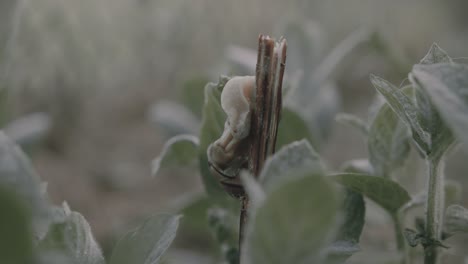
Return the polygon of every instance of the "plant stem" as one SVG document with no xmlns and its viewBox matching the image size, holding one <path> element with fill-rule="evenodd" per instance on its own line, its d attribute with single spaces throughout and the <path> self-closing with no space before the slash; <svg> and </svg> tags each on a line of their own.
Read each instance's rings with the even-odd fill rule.
<svg viewBox="0 0 468 264">
<path fill-rule="evenodd" d="M 248 164 L 248 169 L 257 179 L 268 156 L 274 154 L 280 116 L 282 108 L 282 84 L 285 68 L 287 44 L 285 39 L 281 38 L 278 42 L 268 36 L 260 35 L 259 38 L 257 63 L 256 68 L 256 80 L 255 105 L 252 116 L 250 132 L 251 146 Z M 247 195 L 241 198 L 241 206 L 239 232 L 239 255 L 241 251 L 245 228 L 248 216 L 249 199 Z"/>
<path fill-rule="evenodd" d="M 241 247 L 243 239 L 244 233 L 245 225 L 247 221 L 247 212 L 249 201 L 250 200 L 246 197 L 243 197 L 241 200 L 240 218 L 239 227 L 239 239 L 238 243 L 239 249 L 239 255 L 241 251 Z"/>
<path fill-rule="evenodd" d="M 428 182 L 426 209 L 426 237 L 429 242 L 440 241 L 441 235 L 442 216 L 444 207 L 444 173 L 443 175 L 444 161 L 441 159 L 427 159 L 427 165 L 429 177 Z M 424 247 L 424 256 L 425 254 L 424 263 L 427 264 L 437 264 L 439 261 L 438 246 L 433 243 L 430 243 Z"/>
<path fill-rule="evenodd" d="M 405 239 L 403 235 L 402 228 L 401 217 L 397 214 L 396 214 L 392 216 L 394 227 L 396 241 L 398 252 L 403 256 L 401 260 L 401 264 L 408 264 L 409 262 L 407 249 Z"/>
</svg>

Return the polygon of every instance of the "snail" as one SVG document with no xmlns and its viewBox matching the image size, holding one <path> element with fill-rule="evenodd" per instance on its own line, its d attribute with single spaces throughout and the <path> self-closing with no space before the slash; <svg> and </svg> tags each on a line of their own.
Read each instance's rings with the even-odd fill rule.
<svg viewBox="0 0 468 264">
<path fill-rule="evenodd" d="M 237 76 L 230 79 L 225 85 L 221 94 L 221 106 L 227 117 L 221 137 L 214 142 L 208 147 L 207 152 L 208 160 L 211 171 L 227 192 L 236 197 L 241 197 L 245 194 L 238 175 L 241 168 L 245 167 L 248 155 L 246 155 L 249 150 L 248 138 L 250 130 L 252 110 L 254 109 L 255 97 L 255 76 Z"/>
</svg>

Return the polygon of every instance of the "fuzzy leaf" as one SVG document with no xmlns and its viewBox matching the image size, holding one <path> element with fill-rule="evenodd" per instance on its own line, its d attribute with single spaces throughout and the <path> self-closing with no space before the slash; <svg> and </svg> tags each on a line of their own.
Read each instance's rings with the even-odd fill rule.
<svg viewBox="0 0 468 264">
<path fill-rule="evenodd" d="M 196 161 L 198 152 L 199 141 L 197 137 L 190 135 L 178 135 L 168 140 L 165 144 L 161 153 L 159 157 L 155 158 L 152 163 L 152 174 L 155 175 L 162 169 L 171 167 L 184 166 L 188 166 L 192 164 Z"/>
<path fill-rule="evenodd" d="M 372 165 L 370 164 L 369 160 L 365 159 L 357 159 L 355 160 L 351 160 L 347 161 L 341 166 L 340 171 L 352 173 L 367 174 L 372 175 L 374 172 Z"/>
<path fill-rule="evenodd" d="M 385 80 L 379 77 L 371 75 L 371 81 L 372 83 L 379 93 L 383 95 L 386 100 L 388 104 L 398 116 L 402 120 L 411 128 L 413 138 L 415 141 L 420 151 L 424 153 L 430 153 L 430 136 L 423 128 L 420 122 L 419 117 L 419 113 L 418 109 L 413 100 L 402 91 Z"/>
<path fill-rule="evenodd" d="M 241 176 L 242 183 L 249 198 L 249 201 L 252 209 L 250 210 L 255 210 L 263 203 L 266 198 L 266 196 L 265 192 L 259 182 L 257 182 L 251 174 L 247 172 L 243 172 L 242 171 Z"/>
<path fill-rule="evenodd" d="M 62 208 L 58 210 L 61 210 L 62 217 L 51 225 L 46 236 L 39 244 L 39 248 L 45 251 L 57 251 L 63 253 L 76 263 L 85 264 L 104 264 L 105 261 L 101 251 L 92 234 L 91 229 L 88 223 L 82 215 L 76 212 L 72 212 L 65 202 Z"/>
<path fill-rule="evenodd" d="M 446 179 L 444 187 L 445 191 L 445 198 L 444 203 L 447 205 L 459 203 L 462 201 L 462 187 L 460 183 L 456 181 Z"/>
<path fill-rule="evenodd" d="M 375 174 L 380 176 L 389 177 L 393 171 L 403 165 L 409 154 L 410 147 L 409 142 L 409 134 L 408 129 L 404 123 L 403 124 L 393 110 L 386 104 L 381 107 L 381 108 L 374 119 L 369 130 L 368 142 L 369 160 L 373 167 Z"/>
<path fill-rule="evenodd" d="M 306 139 L 314 146 L 317 144 L 316 139 L 310 134 L 308 126 L 301 116 L 300 116 L 295 112 L 286 107 L 282 109 L 281 115 L 281 119 L 279 123 L 277 139 L 276 147 L 277 149 L 294 141 Z"/>
<path fill-rule="evenodd" d="M 276 264 L 293 263 L 298 264 L 321 263 L 321 252 L 324 246 L 328 243 L 329 233 L 335 222 L 335 218 L 339 204 L 333 186 L 324 177 L 314 174 L 303 174 L 302 178 L 295 176 L 292 180 L 280 186 L 270 193 L 264 202 L 251 216 L 248 223 L 242 257 L 242 263 L 249 264 Z"/>
<path fill-rule="evenodd" d="M 290 179 L 295 174 L 291 174 L 292 171 L 303 170 L 312 171 L 316 173 L 323 173 L 324 169 L 319 156 L 313 149 L 309 142 L 306 140 L 300 140 L 302 141 L 297 141 L 283 147 L 277 152 L 266 160 L 264 167 L 260 173 L 259 180 L 262 186 L 268 191 L 285 181 Z"/>
<path fill-rule="evenodd" d="M 153 123 L 163 130 L 168 136 L 172 136 L 180 134 L 190 134 L 197 133 L 199 126 L 199 121 L 195 115 L 191 112 L 185 106 L 175 102 L 164 100 L 155 103 L 150 107 L 147 114 L 149 121 Z"/>
<path fill-rule="evenodd" d="M 426 64 L 445 63 L 450 63 L 453 61 L 452 60 L 445 51 L 440 48 L 436 43 L 433 43 L 429 51 L 425 56 L 420 62 L 420 64 Z"/>
<path fill-rule="evenodd" d="M 220 208 L 216 207 L 208 209 L 208 220 L 209 226 L 217 241 L 219 247 L 224 259 L 227 264 L 239 264 L 238 240 L 238 232 L 232 227 L 236 227 L 237 217 L 227 210 Z"/>
<path fill-rule="evenodd" d="M 41 191 L 41 182 L 39 177 L 34 170 L 30 161 L 20 148 L 3 133 L 0 130 L 0 185 L 11 191 L 14 191 L 23 202 L 28 206 L 28 210 L 32 211 L 33 222 L 33 226 L 37 237 L 40 238 L 45 234 L 49 220 L 49 206 L 46 198 Z"/>
<path fill-rule="evenodd" d="M 326 249 L 326 259 L 323 263 L 330 264 L 339 264 L 346 263 L 346 260 L 354 254 L 360 251 L 360 247 L 359 247 L 358 243 L 352 241 L 344 240 L 339 240 L 337 241 L 336 241 L 330 246 Z"/>
<path fill-rule="evenodd" d="M 366 135 L 369 133 L 369 129 L 367 124 L 365 121 L 358 117 L 354 115 L 345 113 L 339 113 L 336 117 L 335 119 L 340 123 L 345 124 L 359 131 L 364 135 Z"/>
<path fill-rule="evenodd" d="M 458 182 L 451 180 L 446 180 L 444 185 L 445 201 L 444 199 L 446 205 L 451 204 L 458 203 L 461 201 L 462 191 L 461 186 Z M 427 199 L 427 195 L 424 191 L 420 193 L 413 196 L 411 200 L 411 201 L 406 204 L 405 205 L 403 211 L 407 211 L 408 210 L 416 207 L 423 206 Z"/>
<path fill-rule="evenodd" d="M 109 262 L 111 264 L 154 264 L 161 263 L 161 258 L 174 239 L 179 225 L 180 216 L 176 216 L 167 214 L 159 214 L 151 217 L 140 226 L 127 234 L 117 242 Z"/>
<path fill-rule="evenodd" d="M 453 131 L 456 135 L 464 144 L 466 149 L 468 149 L 468 134 L 465 132 L 468 131 L 468 65 L 446 63 L 441 64 L 425 65 L 414 65 L 412 74 L 424 90 L 431 96 L 431 100 L 442 116 L 445 122 Z"/>
<path fill-rule="evenodd" d="M 183 221 L 181 221 L 178 230 L 174 243 L 176 245 L 185 245 L 194 237 L 199 238 L 203 238 L 200 242 L 205 248 L 214 249 L 216 248 L 215 242 L 212 236 L 211 231 L 206 222 L 206 214 L 209 208 L 215 206 L 215 203 L 206 194 L 187 197 L 187 201 L 181 205 L 179 210 L 177 210 L 183 217 Z"/>
<path fill-rule="evenodd" d="M 210 144 L 219 138 L 224 130 L 224 124 L 226 119 L 226 115 L 223 110 L 220 103 L 220 98 L 222 90 L 229 78 L 224 76 L 225 77 L 220 77 L 219 83 L 210 83 L 205 86 L 205 101 L 203 109 L 203 117 L 201 130 L 199 140 L 200 138 L 199 157 L 199 164 L 202 177 L 206 191 L 210 195 L 218 197 L 227 197 L 227 195 L 209 171 L 207 155 L 207 149 Z"/>
<path fill-rule="evenodd" d="M 1 214 L 0 221 L 0 258 L 2 263 L 32 263 L 32 259 L 33 247 L 31 241 L 32 235 L 30 223 L 30 216 L 24 205 L 17 195 L 12 191 L 2 187 L 0 189 L 0 210 Z"/>
<path fill-rule="evenodd" d="M 52 123 L 51 117 L 45 113 L 38 112 L 36 113 L 28 114 L 14 120 L 6 125 L 4 129 L 6 135 L 8 135 L 11 139 L 11 140 L 24 147 L 30 146 L 42 141 L 43 141 L 47 134 L 50 130 Z"/>
<path fill-rule="evenodd" d="M 180 96 L 184 105 L 193 113 L 198 117 L 201 118 L 202 111 L 204 103 L 204 93 L 205 85 L 210 81 L 204 77 L 197 77 L 188 80 L 184 83 L 182 87 Z"/>
<path fill-rule="evenodd" d="M 451 205 L 446 209 L 445 216 L 444 227 L 445 231 L 449 234 L 462 233 L 468 233 L 468 210 L 465 208 L 459 205 Z"/>
<path fill-rule="evenodd" d="M 429 146 L 426 156 L 432 159 L 439 159 L 444 154 L 454 141 L 454 138 L 448 126 L 446 126 L 437 110 L 432 103 L 427 92 L 422 89 L 417 79 L 410 75 L 410 81 L 415 88 L 415 94 L 416 104 L 419 109 L 418 113 L 420 124 L 430 137 Z"/>
<path fill-rule="evenodd" d="M 344 173 L 344 174 L 331 175 L 330 177 L 342 185 L 354 191 L 362 194 L 378 204 L 388 211 L 391 215 L 395 215 L 399 209 L 408 202 L 409 202 L 411 198 L 407 191 L 397 183 L 388 179 L 380 177 L 361 174 Z"/>
<path fill-rule="evenodd" d="M 349 189 L 345 189 L 345 198 L 340 210 L 343 216 L 343 220 L 338 230 L 335 240 L 327 250 L 327 257 L 326 264 L 334 264 L 343 263 L 353 254 L 360 250 L 359 243 L 364 224 L 365 212 L 365 203 L 362 195 Z"/>
<path fill-rule="evenodd" d="M 407 229 L 403 230 L 403 234 L 406 240 L 411 247 L 415 247 L 419 245 L 419 244 L 423 244 L 425 240 L 424 236 L 421 235 L 421 234 L 414 230 L 406 228 Z"/>
<path fill-rule="evenodd" d="M 430 136 L 430 153 L 426 154 L 430 159 L 438 159 L 443 155 L 454 140 L 452 133 L 442 120 L 437 110 L 434 106 L 428 93 L 421 88 L 419 81 L 410 74 L 409 78 L 412 84 L 415 88 L 415 94 L 416 104 L 419 109 L 419 119 L 423 128 L 427 131 Z M 439 63 L 452 63 L 451 58 L 438 45 L 434 43 L 425 57 L 421 60 L 420 64 L 425 65 Z"/>
</svg>

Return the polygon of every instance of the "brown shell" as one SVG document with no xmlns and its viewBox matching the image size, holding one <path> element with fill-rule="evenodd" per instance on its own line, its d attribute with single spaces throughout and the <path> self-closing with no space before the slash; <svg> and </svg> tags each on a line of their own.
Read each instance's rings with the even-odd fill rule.
<svg viewBox="0 0 468 264">
<path fill-rule="evenodd" d="M 245 196 L 245 191 L 240 179 L 240 178 L 237 174 L 235 177 L 231 177 L 226 175 L 217 167 L 213 164 L 209 162 L 209 168 L 211 173 L 217 180 L 223 189 L 230 195 L 238 199 L 239 199 Z"/>
</svg>

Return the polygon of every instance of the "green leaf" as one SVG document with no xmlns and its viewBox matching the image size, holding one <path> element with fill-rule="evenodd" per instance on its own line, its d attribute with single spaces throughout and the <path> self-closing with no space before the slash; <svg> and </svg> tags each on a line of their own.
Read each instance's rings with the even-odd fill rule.
<svg viewBox="0 0 468 264">
<path fill-rule="evenodd" d="M 0 130 L 0 185 L 16 193 L 21 200 L 28 206 L 28 210 L 32 212 L 33 222 L 33 226 L 35 234 L 38 238 L 42 237 L 45 233 L 47 229 L 49 214 L 49 206 L 46 198 L 41 191 L 41 182 L 39 177 L 34 170 L 30 161 L 20 148 L 3 133 Z"/>
<path fill-rule="evenodd" d="M 326 253 L 326 259 L 323 263 L 330 264 L 337 264 L 346 263 L 346 260 L 351 256 L 356 253 L 360 251 L 360 248 L 358 244 L 354 242 L 345 240 L 339 240 L 332 243 L 332 245 L 327 248 Z"/>
<path fill-rule="evenodd" d="M 204 93 L 205 85 L 210 81 L 204 77 L 196 77 L 190 79 L 185 82 L 182 87 L 180 96 L 184 105 L 193 113 L 197 116 L 201 118 L 202 114 L 202 110 L 204 105 Z"/>
<path fill-rule="evenodd" d="M 409 78 L 412 84 L 415 88 L 415 97 L 417 106 L 419 109 L 418 118 L 423 128 L 430 136 L 430 141 L 428 142 L 429 150 L 426 154 L 427 157 L 438 160 L 448 149 L 454 141 L 454 138 L 448 126 L 446 126 L 437 110 L 432 103 L 427 92 L 422 89 L 420 83 L 410 74 Z"/>
<path fill-rule="evenodd" d="M 264 167 L 260 173 L 259 180 L 262 186 L 268 191 L 280 184 L 290 179 L 294 176 L 302 176 L 299 174 L 291 174 L 292 171 L 305 170 L 316 173 L 323 173 L 324 168 L 319 156 L 313 149 L 309 142 L 306 140 L 301 140 L 289 144 L 283 147 L 277 152 L 266 160 Z"/>
<path fill-rule="evenodd" d="M 425 239 L 424 235 L 421 234 L 414 230 L 406 228 L 407 229 L 403 230 L 403 234 L 406 240 L 411 247 L 415 247 L 421 244 L 425 243 Z"/>
<path fill-rule="evenodd" d="M 334 241 L 327 251 L 327 257 L 326 264 L 334 264 L 343 263 L 353 254 L 360 250 L 359 243 L 364 224 L 365 212 L 365 203 L 362 195 L 346 188 L 345 193 L 345 197 L 340 211 L 343 216 L 343 220 L 339 228 Z"/>
<path fill-rule="evenodd" d="M 224 130 L 224 124 L 226 119 L 226 115 L 223 110 L 220 103 L 220 98 L 223 87 L 229 79 L 229 77 L 222 76 L 218 83 L 210 83 L 205 86 L 205 101 L 203 109 L 203 119 L 200 134 L 199 160 L 199 164 L 201 173 L 205 188 L 208 194 L 218 198 L 222 196 L 224 200 L 228 196 L 211 173 L 208 166 L 207 149 L 210 144 L 219 138 Z"/>
<path fill-rule="evenodd" d="M 415 96 L 416 104 L 419 110 L 419 116 L 418 118 L 424 130 L 430 135 L 429 148 L 429 153 L 425 154 L 431 159 L 439 159 L 447 150 L 454 141 L 453 135 L 450 130 L 445 124 L 441 118 L 437 110 L 434 106 L 429 95 L 422 87 L 418 79 L 410 72 L 409 79 L 415 88 Z M 421 60 L 420 65 L 428 65 L 438 63 L 452 63 L 451 59 L 435 42 L 425 57 Z"/>
<path fill-rule="evenodd" d="M 461 201 L 462 195 L 462 190 L 461 186 L 458 182 L 451 180 L 445 180 L 444 185 L 445 201 L 444 199 L 446 205 L 451 204 L 458 203 Z M 402 210 L 402 211 L 406 211 L 411 209 L 414 208 L 419 207 L 424 205 L 427 199 L 427 194 L 424 190 L 423 192 L 417 194 L 413 196 L 410 202 L 406 204 Z"/>
<path fill-rule="evenodd" d="M 425 56 L 420 62 L 420 64 L 426 64 L 445 63 L 450 63 L 453 61 L 452 60 L 445 51 L 440 48 L 436 43 L 433 43 L 429 51 Z"/>
<path fill-rule="evenodd" d="M 0 191 L 0 210 L 1 214 L 0 221 L 0 259 L 2 263 L 13 263 L 11 264 L 19 263 L 32 263 L 32 256 L 33 252 L 32 241 L 32 235 L 30 223 L 30 216 L 24 205 L 17 195 L 12 191 L 1 186 Z"/>
<path fill-rule="evenodd" d="M 345 57 L 362 44 L 370 42 L 373 34 L 373 32 L 365 28 L 361 28 L 356 30 L 350 34 L 335 47 L 331 51 L 321 62 L 316 68 L 313 74 L 313 78 L 317 80 L 321 83 L 328 78 L 337 70 L 335 69 L 341 65 Z"/>
<path fill-rule="evenodd" d="M 407 126 L 403 123 L 400 120 L 393 110 L 385 103 L 378 112 L 371 125 L 369 130 L 368 143 L 369 160 L 372 165 L 375 174 L 380 176 L 389 177 L 393 171 L 403 165 L 409 154 L 410 147 L 409 142 L 409 134 Z"/>
<path fill-rule="evenodd" d="M 73 261 L 70 257 L 60 252 L 54 251 L 52 252 L 40 252 L 42 253 L 37 256 L 37 263 L 40 264 L 80 264 Z"/>
<path fill-rule="evenodd" d="M 237 226 L 238 218 L 231 214 L 228 210 L 220 208 L 211 208 L 208 212 L 208 219 L 209 225 L 216 238 L 218 246 L 221 250 L 222 255 L 227 264 L 239 264 L 238 237 L 239 237 L 238 230 L 233 228 Z"/>
<path fill-rule="evenodd" d="M 337 240 L 351 241 L 356 243 L 358 242 L 363 229 L 365 212 L 365 205 L 364 200 L 362 195 L 354 191 L 347 189 L 345 192 L 345 198 L 342 205 L 341 210 L 344 214 L 344 220 L 338 232 Z"/>
<path fill-rule="evenodd" d="M 246 231 L 246 236 L 241 258 L 244 264 L 276 264 L 293 263 L 297 264 L 316 263 L 321 263 L 322 256 L 321 252 L 328 243 L 339 205 L 338 198 L 331 183 L 321 176 L 314 174 L 302 174 L 302 177 L 295 176 L 289 181 L 280 186 L 270 193 L 261 206 L 250 214 Z"/>
<path fill-rule="evenodd" d="M 331 129 L 334 123 L 334 119 L 340 106 L 340 95 L 336 86 L 333 82 L 328 82 L 323 84 L 319 84 L 309 78 L 302 80 L 299 86 L 303 87 L 295 91 L 291 91 L 285 99 L 284 106 L 285 104 L 285 109 L 290 109 L 299 116 L 302 121 L 306 124 L 307 130 L 302 131 L 304 132 L 309 131 L 311 144 L 318 150 L 323 145 L 330 135 Z M 287 117 L 283 110 L 281 124 Z M 298 140 L 302 138 L 297 138 L 294 140 Z M 291 128 L 285 127 L 286 130 Z"/>
<path fill-rule="evenodd" d="M 372 175 L 374 170 L 372 166 L 369 161 L 370 160 L 364 159 L 358 159 L 354 160 L 351 160 L 347 161 L 341 166 L 340 171 L 342 171 L 352 173 L 367 174 Z"/>
<path fill-rule="evenodd" d="M 251 174 L 245 171 L 244 171 L 242 172 L 241 173 L 241 180 L 244 187 L 246 193 L 249 198 L 250 208 L 253 208 L 250 210 L 255 210 L 263 203 L 266 198 L 266 194 L 259 182 L 257 182 Z"/>
<path fill-rule="evenodd" d="M 468 149 L 468 134 L 465 132 L 468 131 L 468 65 L 442 63 L 441 64 L 425 65 L 414 65 L 412 74 L 420 85 L 430 96 L 432 102 L 440 113 L 444 121 L 453 131 L 456 135 L 464 144 L 466 149 Z"/>
<path fill-rule="evenodd" d="M 206 215 L 209 208 L 213 207 L 216 204 L 204 194 L 203 196 L 191 197 L 187 204 L 184 204 L 182 208 L 178 210 L 183 217 L 184 221 L 181 221 L 178 230 L 174 243 L 178 247 L 193 249 L 191 248 L 200 249 L 210 249 L 214 250 L 216 247 L 214 239 L 212 237 L 211 232 L 207 223 Z M 197 244 L 192 242 L 197 241 Z"/>
<path fill-rule="evenodd" d="M 15 142 L 19 145 L 23 147 L 33 146 L 38 143 L 44 140 L 51 128 L 52 122 L 51 117 L 45 113 L 38 112 L 29 114 L 19 117 L 5 125 L 4 130 L 5 134 L 9 136 L 11 140 Z"/>
<path fill-rule="evenodd" d="M 152 172 L 154 176 L 162 169 L 172 167 L 185 166 L 189 166 L 195 162 L 197 158 L 199 142 L 198 138 L 194 136 L 190 135 L 179 135 L 170 139 L 166 142 L 160 155 L 160 156 L 153 160 L 152 165 Z"/>
<path fill-rule="evenodd" d="M 364 135 L 366 135 L 369 133 L 369 129 L 367 124 L 365 121 L 358 117 L 354 115 L 345 113 L 340 113 L 335 117 L 336 121 L 340 123 L 345 124 L 359 131 Z"/>
<path fill-rule="evenodd" d="M 465 208 L 459 205 L 450 205 L 446 210 L 445 214 L 444 227 L 444 231 L 445 231 L 450 235 L 452 235 L 458 233 L 468 233 L 468 210 Z"/>
<path fill-rule="evenodd" d="M 413 138 L 420 151 L 425 154 L 430 152 L 430 136 L 423 128 L 420 122 L 418 109 L 413 100 L 402 91 L 385 80 L 377 76 L 371 75 L 371 81 L 372 83 L 379 93 L 383 95 L 388 104 L 398 116 L 402 120 L 406 123 L 407 126 L 411 128 Z"/>
<path fill-rule="evenodd" d="M 295 112 L 284 106 L 281 113 L 281 119 L 279 123 L 276 147 L 278 149 L 285 145 L 298 140 L 307 139 L 314 147 L 318 143 L 316 139 L 310 134 L 308 126 L 304 119 Z"/>
<path fill-rule="evenodd" d="M 44 239 L 40 242 L 38 247 L 43 251 L 60 252 L 67 256 L 76 263 L 85 264 L 104 264 L 105 261 L 100 248 L 96 242 L 92 234 L 91 229 L 88 223 L 82 215 L 76 212 L 72 212 L 65 202 L 62 208 L 56 210 L 60 211 L 56 213 L 61 215 L 61 219 L 57 219 L 49 228 L 48 232 Z"/>
<path fill-rule="evenodd" d="M 448 205 L 452 204 L 459 203 L 462 201 L 462 187 L 460 183 L 456 181 L 446 179 L 444 183 L 445 183 L 444 187 L 445 191 L 445 204 Z"/>
<path fill-rule="evenodd" d="M 362 194 L 380 205 L 392 215 L 395 215 L 401 207 L 411 200 L 411 198 L 407 191 L 396 182 L 385 178 L 362 174 L 343 173 L 345 174 L 339 174 L 328 176 L 342 185 L 354 191 Z"/>
<path fill-rule="evenodd" d="M 195 134 L 199 129 L 199 121 L 195 115 L 191 112 L 183 105 L 179 104 L 179 103 L 166 100 L 160 100 L 152 105 L 149 109 L 147 114 L 150 122 L 154 124 L 159 128 L 161 128 L 166 136 L 172 136 L 182 134 Z"/>
<path fill-rule="evenodd" d="M 167 214 L 159 214 L 151 217 L 147 220 L 139 227 L 132 231 L 131 231 L 118 241 L 114 249 L 109 264 L 155 264 L 160 263 L 161 257 L 169 247 L 175 237 L 177 229 L 179 224 L 180 216 L 176 216 Z"/>
</svg>

